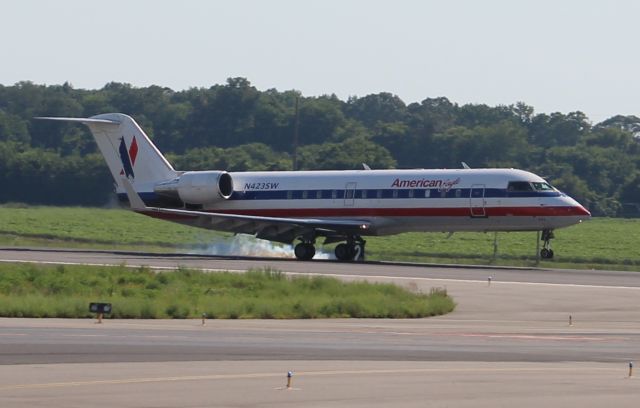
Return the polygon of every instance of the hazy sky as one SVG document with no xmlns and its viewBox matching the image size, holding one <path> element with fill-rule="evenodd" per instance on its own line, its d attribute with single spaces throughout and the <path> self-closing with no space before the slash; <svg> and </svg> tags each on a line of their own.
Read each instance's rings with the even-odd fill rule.
<svg viewBox="0 0 640 408">
<path fill-rule="evenodd" d="M 408 103 L 442 95 L 457 103 L 511 104 L 522 100 L 540 112 L 583 110 L 595 123 L 616 114 L 640 114 L 640 1 L 542 0 L 410 1 L 336 0 L 173 1 L 10 0 L 0 2 L 0 84 L 9 85 L 25 80 L 48 84 L 72 83 L 75 88 L 100 88 L 109 81 L 127 82 L 139 87 L 155 84 L 178 90 L 224 83 L 228 77 L 247 77 L 258 89 L 299 90 L 306 96 L 336 93 L 341 99 L 385 91 L 394 93 Z"/>
</svg>

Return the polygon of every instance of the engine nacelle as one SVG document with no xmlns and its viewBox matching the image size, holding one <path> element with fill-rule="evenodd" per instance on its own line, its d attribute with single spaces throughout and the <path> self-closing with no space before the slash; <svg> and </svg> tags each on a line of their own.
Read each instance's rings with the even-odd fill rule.
<svg viewBox="0 0 640 408">
<path fill-rule="evenodd" d="M 229 199 L 233 192 L 233 181 L 230 175 L 224 171 L 192 171 L 183 173 L 176 179 L 156 185 L 154 189 L 156 194 L 163 196 L 175 198 L 179 198 L 182 202 L 190 204 L 209 204 L 217 201 Z"/>
</svg>

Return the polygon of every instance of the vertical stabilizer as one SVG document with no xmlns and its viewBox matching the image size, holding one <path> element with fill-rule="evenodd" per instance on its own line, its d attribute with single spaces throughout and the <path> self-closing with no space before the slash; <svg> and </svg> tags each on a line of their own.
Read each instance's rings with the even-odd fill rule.
<svg viewBox="0 0 640 408">
<path fill-rule="evenodd" d="M 116 183 L 118 193 L 125 193 L 125 188 L 121 179 L 127 178 L 137 192 L 152 192 L 155 185 L 159 182 L 171 180 L 176 177 L 177 173 L 140 127 L 130 116 L 119 113 L 109 113 L 94 116 L 90 118 L 37 118 L 42 119 L 64 121 L 81 122 L 89 127 Z"/>
</svg>

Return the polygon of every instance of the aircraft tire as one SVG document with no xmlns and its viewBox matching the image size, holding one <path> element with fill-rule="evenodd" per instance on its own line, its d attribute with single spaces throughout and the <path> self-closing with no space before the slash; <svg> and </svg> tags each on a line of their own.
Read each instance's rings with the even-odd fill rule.
<svg viewBox="0 0 640 408">
<path fill-rule="evenodd" d="M 334 252 L 337 259 L 341 261 L 348 261 L 353 259 L 354 254 L 351 246 L 345 243 L 341 243 L 336 246 Z"/>
<path fill-rule="evenodd" d="M 540 251 L 540 255 L 542 259 L 552 259 L 554 254 L 552 250 L 544 248 Z"/>
<path fill-rule="evenodd" d="M 294 253 L 297 259 L 302 260 L 311 260 L 315 254 L 315 248 L 312 244 L 308 243 L 298 243 L 294 249 Z"/>
</svg>

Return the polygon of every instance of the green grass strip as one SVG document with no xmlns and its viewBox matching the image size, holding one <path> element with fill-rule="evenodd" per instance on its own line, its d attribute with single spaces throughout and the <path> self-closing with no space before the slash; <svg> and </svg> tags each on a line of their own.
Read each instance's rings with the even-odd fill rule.
<svg viewBox="0 0 640 408">
<path fill-rule="evenodd" d="M 146 268 L 75 266 L 45 266 L 30 264 L 0 264 L 0 317 L 37 317 L 84 318 L 93 316 L 88 310 L 89 302 L 107 302 L 113 305 L 112 318 L 198 318 L 205 312 L 208 318 L 227 319 L 251 319 L 336 318 L 418 318 L 444 314 L 452 311 L 456 305 L 443 289 L 432 289 L 429 294 L 416 293 L 392 284 L 360 282 L 344 282 L 330 277 L 289 277 L 277 270 L 251 270 L 245 273 L 233 273 L 227 272 L 207 273 L 197 270 L 183 269 L 167 272 L 156 272 Z"/>
</svg>

